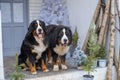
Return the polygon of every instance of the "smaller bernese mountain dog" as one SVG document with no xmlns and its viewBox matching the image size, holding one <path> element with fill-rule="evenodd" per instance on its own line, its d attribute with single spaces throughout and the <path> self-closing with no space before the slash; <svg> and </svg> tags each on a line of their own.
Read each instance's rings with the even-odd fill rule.
<svg viewBox="0 0 120 80">
<path fill-rule="evenodd" d="M 53 71 L 58 71 L 59 69 L 59 62 L 61 62 L 61 68 L 63 69 L 67 69 L 67 67 L 65 61 L 65 57 L 67 52 L 68 52 L 70 45 L 72 41 L 72 32 L 69 27 L 68 27 L 61 25 L 48 25 L 47 28 L 47 32 L 49 35 L 49 48 L 48 46 L 49 51 L 48 58 L 48 63 L 50 59 L 50 52 L 53 60 Z M 61 61 L 58 61 L 59 60 Z"/>
<path fill-rule="evenodd" d="M 38 66 L 42 68 L 43 72 L 47 72 L 49 71 L 46 66 L 46 54 L 47 56 L 46 50 L 48 46 L 48 39 L 46 34 L 46 30 L 45 23 L 43 21 L 39 20 L 36 20 L 32 21 L 28 28 L 28 31 L 25 37 L 21 46 L 21 52 L 18 58 L 18 65 L 26 64 L 29 68 L 31 72 L 31 74 L 35 74 L 37 73 L 36 68 Z M 24 66 L 23 67 L 24 69 Z"/>
</svg>

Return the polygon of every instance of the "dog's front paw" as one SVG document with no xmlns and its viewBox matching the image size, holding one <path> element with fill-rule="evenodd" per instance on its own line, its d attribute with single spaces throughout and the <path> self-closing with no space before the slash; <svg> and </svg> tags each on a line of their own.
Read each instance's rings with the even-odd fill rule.
<svg viewBox="0 0 120 80">
<path fill-rule="evenodd" d="M 33 67 L 30 69 L 32 75 L 33 74 L 37 74 L 37 72 L 35 68 Z"/>
<path fill-rule="evenodd" d="M 49 72 L 49 69 L 45 69 L 45 70 L 42 71 L 44 72 Z"/>
<path fill-rule="evenodd" d="M 58 65 L 54 65 L 53 67 L 53 71 L 59 71 L 59 66 Z"/>
<path fill-rule="evenodd" d="M 67 66 L 62 64 L 61 66 L 63 70 L 66 70 L 67 68 Z"/>
<path fill-rule="evenodd" d="M 32 72 L 30 73 L 34 75 L 38 73 L 36 71 L 32 71 L 34 72 Z"/>
</svg>

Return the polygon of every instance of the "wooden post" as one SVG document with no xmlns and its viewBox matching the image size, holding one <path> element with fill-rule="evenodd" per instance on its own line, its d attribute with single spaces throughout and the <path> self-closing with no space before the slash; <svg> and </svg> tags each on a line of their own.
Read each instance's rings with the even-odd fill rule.
<svg viewBox="0 0 120 80">
<path fill-rule="evenodd" d="M 116 7 L 118 12 L 118 16 L 119 14 L 119 1 L 117 0 L 115 0 Z"/>
<path fill-rule="evenodd" d="M 117 29 L 116 29 L 115 40 L 115 49 L 114 60 L 113 58 L 116 69 L 117 73 L 118 76 L 118 72 L 119 60 L 120 60 L 119 57 L 120 56 L 119 53 L 119 33 Z M 116 28 L 119 28 L 120 22 L 118 21 L 120 21 L 118 13 L 118 5 L 117 1 L 119 0 L 115 0 L 115 21 L 116 19 L 115 24 L 116 24 L 115 27 Z"/>
<path fill-rule="evenodd" d="M 101 0 L 98 0 L 98 3 L 95 10 L 93 18 L 93 22 L 96 22 L 97 19 L 100 11 L 101 4 Z"/>
<path fill-rule="evenodd" d="M 103 18 L 103 19 L 100 32 L 99 34 L 98 43 L 99 44 L 101 45 L 103 42 L 104 35 L 105 33 L 104 34 L 105 30 L 107 21 L 109 13 L 110 4 L 110 0 L 107 0 L 107 2 L 104 15 Z"/>
<path fill-rule="evenodd" d="M 119 60 L 118 67 L 117 72 L 118 70 L 117 76 L 117 80 L 120 80 L 120 47 L 119 50 L 119 58 L 118 62 Z"/>
<path fill-rule="evenodd" d="M 118 72 L 117 69 L 118 71 L 119 61 L 118 60 L 119 60 L 119 56 L 115 55 L 114 56 L 113 60 L 114 62 L 117 73 Z M 116 58 L 118 57 L 118 59 Z"/>
<path fill-rule="evenodd" d="M 119 19 L 120 17 L 120 0 L 116 0 L 117 5 L 116 3 L 118 9 Z"/>
<path fill-rule="evenodd" d="M 95 24 L 97 17 L 98 16 L 101 4 L 101 0 L 98 0 L 98 3 L 95 10 L 91 23 L 94 22 L 94 24 Z M 90 27 L 86 36 L 86 38 L 83 45 L 82 50 L 86 52 L 87 44 L 87 43 L 89 39 L 90 31 Z"/>
<path fill-rule="evenodd" d="M 120 80 L 120 44 L 119 39 L 120 33 L 118 32 L 120 28 L 120 18 L 119 11 L 118 7 L 119 9 L 118 0 L 115 0 L 116 4 L 115 2 L 115 8 L 116 22 L 116 28 L 115 26 L 116 30 L 116 41 L 115 42 L 116 44 L 115 47 L 116 45 L 115 50 L 114 59 L 114 63 L 116 68 L 117 76 L 117 80 Z"/>
<path fill-rule="evenodd" d="M 98 26 L 100 28 L 102 23 L 103 17 L 103 8 L 101 6 L 100 13 Z"/>
<path fill-rule="evenodd" d="M 102 23 L 103 17 L 103 8 L 101 6 L 99 16 L 97 21 L 96 24 L 95 33 L 96 31 L 98 35 L 99 33 L 99 31 Z"/>
<path fill-rule="evenodd" d="M 114 20 L 115 16 L 114 5 L 115 7 L 114 2 L 114 0 L 111 0 L 111 12 L 110 21 L 111 19 L 110 27 L 111 25 L 110 30 L 110 39 L 109 48 L 108 61 L 108 65 L 107 69 L 106 80 L 112 80 L 112 70 L 113 62 L 114 48 L 115 34 L 115 18 Z"/>
<path fill-rule="evenodd" d="M 120 21 L 120 0 L 115 0 L 116 2 L 116 6 L 119 18 L 119 23 Z M 119 24 L 119 30 L 117 27 L 116 29 L 120 32 L 120 22 Z"/>
</svg>

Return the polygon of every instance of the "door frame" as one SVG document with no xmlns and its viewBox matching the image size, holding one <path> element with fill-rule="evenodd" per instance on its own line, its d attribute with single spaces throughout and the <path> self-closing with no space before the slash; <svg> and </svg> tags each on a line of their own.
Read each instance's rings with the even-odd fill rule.
<svg viewBox="0 0 120 80">
<path fill-rule="evenodd" d="M 1 77 L 0 75 L 0 80 L 5 80 L 4 75 L 4 71 L 3 58 L 3 46 L 2 42 L 3 44 L 2 39 L 2 27 L 1 14 L 1 7 L 0 9 L 0 68 L 1 74 L 0 72 Z"/>
<path fill-rule="evenodd" d="M 19 24 L 19 23 L 16 23 L 14 25 L 13 16 L 14 14 L 11 14 L 11 23 L 2 23 L 2 30 L 3 30 L 3 26 L 13 26 L 14 27 L 14 26 L 18 26 L 18 25 L 20 26 L 23 25 L 24 27 L 23 27 L 24 31 L 23 32 L 24 32 L 24 34 L 27 32 L 28 24 L 29 23 L 29 2 L 28 2 L 29 0 L 1 0 L 2 3 L 10 3 L 11 8 L 13 5 L 12 5 L 13 3 L 23 3 L 23 23 L 22 24 L 21 23 Z M 13 9 L 11 9 L 11 12 L 13 13 Z M 3 57 L 4 55 L 7 56 L 7 54 L 3 54 Z M 4 53 L 4 48 L 3 48 L 3 53 Z M 25 36 L 23 35 L 23 36 Z M 11 27 L 12 28 L 12 27 Z M 3 31 L 2 31 L 3 32 Z M 3 39 L 3 38 L 2 38 Z M 4 41 L 4 40 L 3 40 Z M 4 43 L 3 43 L 4 44 Z M 9 55 L 8 56 L 9 56 Z"/>
</svg>

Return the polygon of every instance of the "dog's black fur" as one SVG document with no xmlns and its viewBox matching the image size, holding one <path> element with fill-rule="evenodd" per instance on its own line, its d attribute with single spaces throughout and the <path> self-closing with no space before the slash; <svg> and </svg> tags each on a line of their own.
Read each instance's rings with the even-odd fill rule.
<svg viewBox="0 0 120 80">
<path fill-rule="evenodd" d="M 69 27 L 61 25 L 48 25 L 47 28 L 47 32 L 49 35 L 49 47 L 53 60 L 54 65 L 58 65 L 57 61 L 59 56 L 60 57 L 61 57 L 62 60 L 61 61 L 63 60 L 63 65 L 66 65 L 64 64 L 65 62 L 65 57 L 69 47 L 72 41 L 72 32 Z M 64 43 L 64 42 L 65 41 L 61 42 L 63 36 L 63 32 L 65 29 L 65 33 L 66 37 L 64 38 L 67 38 L 67 42 Z M 60 47 L 56 48 L 58 47 L 56 46 L 62 46 Z M 60 49 L 61 51 L 59 53 L 59 51 Z M 54 50 L 57 49 L 58 51 Z M 66 50 L 64 51 L 61 50 Z M 62 48 L 64 49 L 61 49 Z"/>
<path fill-rule="evenodd" d="M 43 21 L 39 20 L 35 20 L 33 21 L 32 21 L 28 28 L 28 31 L 22 43 L 20 51 L 21 51 L 21 52 L 18 58 L 18 62 L 19 66 L 21 64 L 27 64 L 29 66 L 26 62 L 28 58 L 29 62 L 33 65 L 31 66 L 34 66 L 34 64 L 38 64 L 36 66 L 42 63 L 41 62 L 42 58 L 43 59 L 45 63 L 46 61 L 46 50 L 48 46 L 48 36 L 47 38 L 45 23 Z M 37 58 L 36 60 L 36 58 L 38 54 L 35 48 L 35 47 L 40 46 L 42 45 L 40 44 L 44 44 L 43 45 L 45 49 L 41 50 L 41 55 L 38 60 Z M 38 26 L 42 28 L 41 29 L 43 30 L 41 33 L 39 29 L 38 31 L 38 35 L 36 31 L 38 27 Z M 41 38 L 39 38 L 39 35 L 43 37 Z M 40 23 L 38 25 L 37 21 Z M 36 40 L 37 37 L 38 40 Z M 40 40 L 41 42 L 41 43 L 39 42 Z M 43 47 L 39 47 L 41 48 Z"/>
</svg>

